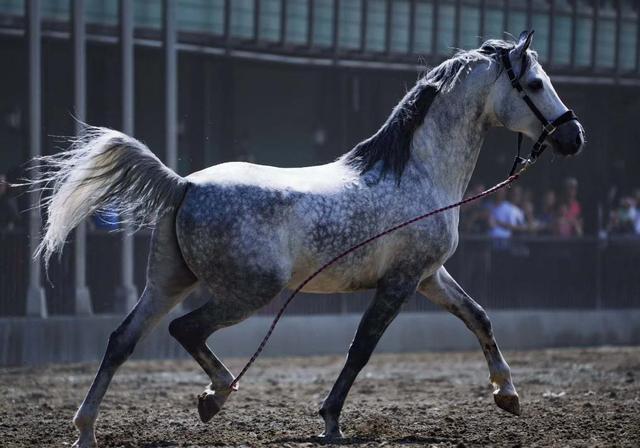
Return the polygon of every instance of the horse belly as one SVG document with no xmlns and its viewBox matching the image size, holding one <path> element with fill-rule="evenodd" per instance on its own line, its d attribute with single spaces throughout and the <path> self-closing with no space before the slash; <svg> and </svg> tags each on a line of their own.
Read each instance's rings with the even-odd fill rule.
<svg viewBox="0 0 640 448">
<path fill-rule="evenodd" d="M 376 242 L 356 250 L 344 256 L 324 269 L 316 275 L 313 275 L 325 264 L 363 239 L 361 234 L 353 238 L 345 237 L 349 233 L 345 231 L 340 238 L 327 238 L 321 241 L 314 239 L 308 241 L 294 259 L 292 274 L 288 287 L 294 289 L 313 276 L 301 291 L 315 293 L 336 293 L 357 291 L 375 288 L 379 280 L 384 273 L 393 253 L 388 250 L 389 248 Z"/>
<path fill-rule="evenodd" d="M 375 288 L 379 279 L 379 275 L 376 269 L 372 269 L 371 265 L 368 264 L 359 266 L 348 265 L 331 267 L 322 272 L 306 283 L 302 290 L 303 292 L 312 293 L 342 293 L 358 291 Z M 316 269 L 305 268 L 307 269 L 294 268 L 293 274 L 287 286 L 288 288 L 293 289 L 297 288 L 314 273 Z"/>
</svg>

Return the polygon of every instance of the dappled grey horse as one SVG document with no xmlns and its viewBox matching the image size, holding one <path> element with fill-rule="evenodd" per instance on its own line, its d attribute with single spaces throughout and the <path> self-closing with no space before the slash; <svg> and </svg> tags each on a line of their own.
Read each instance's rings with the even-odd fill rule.
<svg viewBox="0 0 640 448">
<path fill-rule="evenodd" d="M 491 39 L 475 50 L 460 52 L 427 73 L 404 97 L 378 132 L 332 163 L 319 166 L 287 169 L 236 162 L 213 166 L 183 178 L 167 168 L 146 146 L 129 136 L 105 128 L 88 128 L 70 150 L 42 160 L 53 169 L 41 180 L 54 189 L 46 204 L 48 214 L 46 233 L 38 252 L 46 260 L 62 247 L 69 232 L 86 217 L 101 207 L 115 208 L 134 225 L 154 225 L 145 289 L 136 306 L 111 336 L 98 373 L 73 421 L 81 433 L 75 445 L 84 447 L 96 445 L 94 429 L 99 405 L 116 370 L 129 356 L 140 339 L 199 284 L 206 287 L 213 298 L 203 306 L 171 322 L 168 330 L 205 370 L 211 382 L 199 399 L 200 419 L 208 422 L 227 401 L 233 376 L 205 343 L 213 332 L 246 319 L 277 296 L 285 288 L 294 287 L 334 255 L 380 231 L 419 214 L 461 200 L 473 172 L 487 129 L 500 125 L 535 139 L 544 129 L 505 74 L 503 54 L 514 68 L 517 78 L 541 113 L 551 121 L 567 112 L 530 47 L 531 33 L 523 33 L 517 43 Z M 460 318 L 476 336 L 486 357 L 496 405 L 516 415 L 521 411 L 509 368 L 495 341 L 487 313 L 452 279 L 443 264 L 457 249 L 459 210 L 452 209 L 404 228 L 355 251 L 316 277 L 304 288 L 304 292 L 331 293 L 376 289 L 375 297 L 362 318 L 342 370 L 319 411 L 325 423 L 324 438 L 340 438 L 339 416 L 349 389 L 403 303 L 417 291 Z M 584 142 L 582 126 L 572 119 L 544 140 L 560 155 L 578 153 Z"/>
</svg>

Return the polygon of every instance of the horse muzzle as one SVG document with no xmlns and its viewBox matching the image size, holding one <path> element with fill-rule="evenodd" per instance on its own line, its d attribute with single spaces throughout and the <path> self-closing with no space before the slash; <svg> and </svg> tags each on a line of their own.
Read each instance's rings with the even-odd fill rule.
<svg viewBox="0 0 640 448">
<path fill-rule="evenodd" d="M 548 142 L 555 152 L 563 156 L 570 156 L 578 154 L 584 146 L 585 142 L 585 135 L 584 130 L 580 123 L 576 120 L 572 120 L 565 123 L 557 128 L 552 134 L 547 137 Z"/>
</svg>

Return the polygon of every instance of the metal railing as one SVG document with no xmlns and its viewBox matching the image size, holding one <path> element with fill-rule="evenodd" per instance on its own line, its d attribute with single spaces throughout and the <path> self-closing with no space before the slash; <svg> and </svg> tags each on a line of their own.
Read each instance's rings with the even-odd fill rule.
<svg viewBox="0 0 640 448">
<path fill-rule="evenodd" d="M 299 62 L 386 62 L 415 67 L 419 55 L 433 64 L 450 54 L 453 48 L 470 48 L 489 38 L 503 38 L 505 30 L 515 34 L 526 28 L 536 30 L 535 46 L 545 66 L 556 74 L 595 75 L 609 74 L 617 77 L 640 78 L 640 4 L 632 0 L 304 0 L 177 0 L 175 8 L 175 25 L 179 35 L 179 48 L 223 53 L 245 57 L 257 57 L 261 55 L 303 57 Z M 163 0 L 137 0 L 132 2 L 131 12 L 138 43 L 157 46 L 162 39 Z M 118 1 L 86 0 L 86 16 L 90 38 L 117 38 L 119 20 Z M 41 4 L 46 31 L 58 37 L 69 29 L 71 2 L 50 0 Z M 20 29 L 25 21 L 23 0 L 12 0 L 0 3 L 0 30 Z"/>
<path fill-rule="evenodd" d="M 549 237 L 531 237 L 500 241 L 484 237 L 468 237 L 462 237 L 457 253 L 445 264 L 449 271 L 475 299 L 489 309 L 587 309 L 640 308 L 640 279 L 637 275 L 637 267 L 640 263 L 640 238 L 617 237 L 608 239 L 586 238 L 564 239 Z M 87 283 L 91 293 L 92 306 L 95 313 L 122 313 L 121 304 L 117 303 L 115 290 L 120 281 L 121 271 L 119 262 L 122 239 L 118 234 L 94 231 L 87 234 Z M 24 294 L 27 288 L 29 259 L 24 231 L 0 232 L 0 264 L 4 267 L 0 282 L 0 316 L 20 316 L 25 314 Z M 73 315 L 75 284 L 73 265 L 74 251 L 71 243 L 65 250 L 60 260 L 53 261 L 49 273 L 49 281 L 45 281 L 47 306 L 50 315 Z M 337 314 L 363 311 L 369 302 L 370 292 L 351 294 L 302 294 L 291 304 L 288 314 Z M 141 291 L 144 287 L 149 237 L 149 232 L 143 231 L 135 235 L 135 247 L 133 276 L 137 289 Z M 431 311 L 437 309 L 418 294 L 405 305 L 405 310 L 418 311 Z M 203 289 L 188 301 L 187 307 L 193 307 L 209 296 Z M 262 314 L 273 314 L 285 297 L 280 297 L 262 310 Z"/>
</svg>

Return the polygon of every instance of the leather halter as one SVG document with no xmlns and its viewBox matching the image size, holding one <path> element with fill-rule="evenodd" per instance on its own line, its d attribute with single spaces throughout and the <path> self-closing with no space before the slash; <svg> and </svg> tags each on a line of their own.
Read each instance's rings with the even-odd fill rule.
<svg viewBox="0 0 640 448">
<path fill-rule="evenodd" d="M 555 132 L 559 126 L 574 120 L 579 120 L 573 111 L 569 109 L 558 117 L 551 121 L 547 120 L 546 118 L 531 99 L 522 86 L 519 79 L 515 74 L 509 56 L 509 50 L 503 50 L 500 54 L 500 59 L 509 78 L 512 87 L 516 89 L 519 95 L 542 124 L 542 132 L 534 144 L 530 154 L 527 159 L 521 157 L 520 153 L 523 137 L 523 133 L 518 133 L 517 153 L 510 175 L 514 174 L 517 168 L 521 164 L 533 164 L 546 148 L 548 146 L 543 142 L 547 137 Z M 524 75 L 525 62 L 524 57 L 521 65 L 520 76 Z"/>
</svg>

